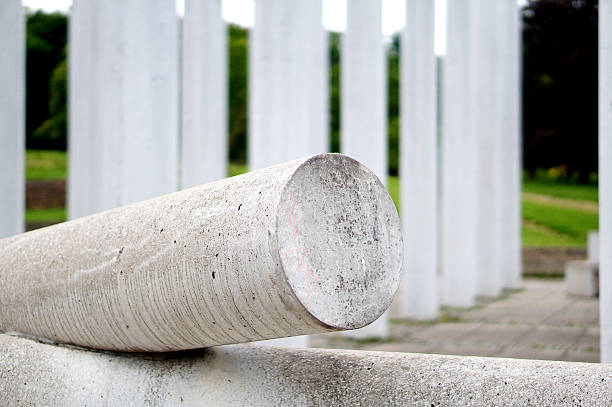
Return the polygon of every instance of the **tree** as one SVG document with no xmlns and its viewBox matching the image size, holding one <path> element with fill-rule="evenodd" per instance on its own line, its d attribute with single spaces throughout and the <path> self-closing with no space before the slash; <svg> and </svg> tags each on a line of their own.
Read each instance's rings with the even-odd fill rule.
<svg viewBox="0 0 612 407">
<path fill-rule="evenodd" d="M 26 144 L 28 148 L 60 148 L 65 148 L 65 130 L 63 142 L 58 145 L 47 142 L 40 131 L 38 138 L 33 137 L 33 133 L 46 121 L 50 119 L 49 107 L 50 91 L 50 83 L 54 70 L 65 58 L 64 50 L 67 40 L 67 17 L 59 13 L 46 14 L 40 10 L 27 16 L 26 38 Z M 63 97 L 56 93 L 57 102 L 65 98 L 65 72 L 63 83 L 60 77 L 62 73 L 58 73 L 58 77 L 55 86 L 64 86 Z"/>
<path fill-rule="evenodd" d="M 587 181 L 590 172 L 597 171 L 598 73 L 597 0 L 531 0 L 523 10 L 523 106 L 524 168 L 530 171 L 564 165 L 570 173 L 578 173 L 581 181 Z"/>
</svg>

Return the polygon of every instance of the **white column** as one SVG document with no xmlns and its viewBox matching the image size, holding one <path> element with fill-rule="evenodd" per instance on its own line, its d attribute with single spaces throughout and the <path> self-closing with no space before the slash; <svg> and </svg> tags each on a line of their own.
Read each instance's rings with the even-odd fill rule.
<svg viewBox="0 0 612 407">
<path fill-rule="evenodd" d="M 249 69 L 249 124 L 248 153 L 249 169 L 253 170 L 286 161 L 328 151 L 328 63 L 327 34 L 322 23 L 322 2 L 318 0 L 307 1 L 295 0 L 256 0 L 255 24 L 251 32 L 250 64 Z M 277 346 L 306 347 L 308 343 L 307 335 L 259 342 L 258 344 Z"/>
<path fill-rule="evenodd" d="M 98 82 L 95 77 L 99 71 L 99 66 L 96 60 L 99 45 L 98 40 L 101 22 L 99 18 L 95 18 L 96 8 L 92 1 L 74 0 L 69 21 L 69 71 L 68 99 L 69 103 L 68 147 L 67 202 L 67 217 L 72 220 L 94 212 L 102 192 L 100 188 L 94 188 L 98 179 L 95 175 L 96 168 L 99 164 L 99 151 L 93 147 L 98 137 L 97 117 L 94 113 L 99 106 L 92 101 L 98 100 Z"/>
<path fill-rule="evenodd" d="M 150 198 L 174 191 L 177 187 L 178 79 L 178 29 L 174 0 L 113 0 L 102 2 L 76 0 L 71 33 L 76 40 L 76 35 L 91 30 L 82 36 L 84 44 L 77 40 L 75 51 L 83 57 L 81 62 L 71 57 L 71 102 L 71 112 L 85 111 L 83 118 L 72 113 L 70 128 L 70 147 L 75 156 L 70 161 L 70 175 L 77 178 L 71 184 L 71 218 Z M 85 197 L 81 205 L 74 202 L 81 196 Z M 90 175 L 80 180 L 81 173 Z M 85 118 L 89 123 L 78 123 Z M 91 90 L 83 89 L 91 84 Z"/>
<path fill-rule="evenodd" d="M 24 232 L 25 181 L 24 172 L 25 136 L 25 18 L 21 0 L 5 0 L 0 3 L 0 25 L 4 33 L 0 37 L 0 212 L 0 238 Z"/>
<path fill-rule="evenodd" d="M 227 27 L 221 16 L 221 0 L 185 0 L 185 15 L 183 20 L 182 95 L 182 129 L 181 182 L 182 189 L 221 179 L 226 177 L 228 164 L 227 107 L 228 84 L 227 79 Z"/>
<path fill-rule="evenodd" d="M 374 172 L 385 185 L 387 181 L 387 148 L 386 63 L 382 29 L 381 0 L 349 0 L 347 4 L 347 26 L 342 38 L 341 71 L 341 151 L 359 160 Z"/>
<path fill-rule="evenodd" d="M 470 84 L 472 88 L 471 95 L 472 110 L 470 114 L 471 130 L 476 138 L 476 149 L 478 216 L 477 222 L 478 236 L 477 246 L 478 254 L 478 276 L 477 293 L 486 296 L 500 296 L 503 287 L 502 258 L 501 219 L 504 215 L 500 209 L 502 170 L 500 157 L 503 135 L 500 131 L 500 112 L 496 95 L 500 92 L 501 85 L 498 80 L 499 58 L 499 45 L 497 40 L 498 12 L 498 3 L 488 0 L 473 0 L 474 6 L 471 10 L 471 33 L 472 59 Z"/>
<path fill-rule="evenodd" d="M 430 0 L 408 0 L 406 8 L 406 25 L 402 33 L 401 48 L 401 110 L 400 169 L 403 237 L 404 241 L 404 275 L 401 288 L 400 315 L 405 318 L 432 319 L 438 316 L 437 249 L 437 135 L 436 110 L 436 61 L 434 51 L 434 2 Z"/>
<path fill-rule="evenodd" d="M 386 185 L 387 175 L 386 64 L 382 30 L 381 0 L 349 0 L 347 4 L 347 25 L 342 40 L 341 69 L 341 151 L 359 160 L 376 174 L 382 183 Z M 387 336 L 389 332 L 388 311 L 375 322 L 364 328 L 345 333 L 352 337 Z"/>
<path fill-rule="evenodd" d="M 505 244 L 503 262 L 504 287 L 519 289 L 522 285 L 521 225 L 521 174 L 522 170 L 521 159 L 522 132 L 521 119 L 521 65 L 522 57 L 521 48 L 522 38 L 520 18 L 520 9 L 515 0 L 504 0 L 501 4 L 502 10 L 499 28 L 507 34 L 500 46 L 503 53 L 502 64 L 502 72 L 506 72 L 501 79 L 504 86 L 503 98 L 505 118 L 502 130 L 504 137 L 504 148 L 502 152 L 502 157 L 504 165 L 504 179 L 501 185 L 505 192 L 502 197 Z"/>
<path fill-rule="evenodd" d="M 255 25 L 251 32 L 250 64 L 249 69 L 249 130 L 248 153 L 249 168 L 253 170 L 297 158 L 328 151 L 328 122 L 327 35 L 322 24 L 322 4 L 320 0 L 307 1 L 293 0 L 257 0 L 255 10 Z"/>
<path fill-rule="evenodd" d="M 450 306 L 469 307 L 474 305 L 477 285 L 477 219 L 476 172 L 475 157 L 476 137 L 470 125 L 471 98 L 470 73 L 471 53 L 470 34 L 470 0 L 454 0 L 447 3 L 447 49 L 443 65 L 442 116 L 443 120 L 442 131 L 442 259 L 443 303 Z"/>
<path fill-rule="evenodd" d="M 612 208 L 612 0 L 602 0 L 599 4 L 599 211 L 600 251 L 600 318 L 601 362 L 606 363 L 612 363 Z"/>
</svg>

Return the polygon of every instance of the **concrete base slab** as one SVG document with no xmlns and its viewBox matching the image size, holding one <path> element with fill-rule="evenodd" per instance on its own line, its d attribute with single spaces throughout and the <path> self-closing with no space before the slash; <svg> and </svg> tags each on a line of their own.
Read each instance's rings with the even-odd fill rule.
<svg viewBox="0 0 612 407">
<path fill-rule="evenodd" d="M 368 405 L 561 405 L 577 399 L 584 405 L 607 405 L 612 398 L 612 366 L 577 363 L 360 351 L 276 348 L 245 345 L 237 345 L 159 355 L 137 355 L 95 352 L 38 343 L 29 340 L 0 334 L 0 386 L 3 390 L 2 403 L 8 405 L 33 405 L 90 406 L 123 405 L 172 406 L 190 405 L 261 406 L 328 405 L 347 406 Z"/>
</svg>

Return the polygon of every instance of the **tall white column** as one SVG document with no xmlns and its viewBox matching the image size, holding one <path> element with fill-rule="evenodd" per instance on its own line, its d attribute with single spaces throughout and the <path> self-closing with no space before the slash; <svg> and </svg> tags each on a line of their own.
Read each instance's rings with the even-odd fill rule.
<svg viewBox="0 0 612 407">
<path fill-rule="evenodd" d="M 304 1 L 298 0 L 257 0 L 255 10 L 255 24 L 251 32 L 250 64 L 249 69 L 249 124 L 248 155 L 249 169 L 253 170 L 286 161 L 328 151 L 328 63 L 327 34 L 323 26 L 321 0 Z M 303 347 L 308 346 L 308 338 L 303 336 L 257 342 L 264 345 Z"/>
<path fill-rule="evenodd" d="M 470 69 L 472 47 L 470 43 L 470 0 L 454 0 L 447 3 L 447 49 L 443 64 L 442 116 L 443 120 L 442 131 L 442 273 L 443 290 L 442 301 L 446 305 L 460 307 L 474 306 L 477 286 L 477 264 L 478 260 L 477 243 L 477 196 L 475 154 L 476 138 L 470 123 L 471 102 Z"/>
<path fill-rule="evenodd" d="M 74 157 L 70 160 L 69 175 L 76 178 L 70 184 L 70 214 L 72 218 L 165 194 L 177 189 L 178 123 L 178 29 L 174 0 L 113 0 L 102 2 L 76 0 L 71 32 L 72 39 L 82 36 L 76 43 L 76 55 L 70 58 L 71 85 L 70 150 Z M 83 116 L 74 113 L 80 110 Z M 77 56 L 83 57 L 79 63 Z"/>
<path fill-rule="evenodd" d="M 386 185 L 387 177 L 386 61 L 382 30 L 381 0 L 349 0 L 347 4 L 347 25 L 342 40 L 341 71 L 341 151 L 359 160 L 376 174 L 382 183 Z M 356 337 L 387 336 L 389 332 L 388 319 L 388 311 L 375 322 L 364 328 L 348 332 L 345 335 Z"/>
<path fill-rule="evenodd" d="M 251 41 L 249 75 L 249 130 L 248 153 L 249 168 L 253 170 L 297 158 L 328 151 L 328 122 L 327 35 L 322 24 L 322 2 L 318 0 L 309 1 L 291 0 L 257 0 L 255 10 L 255 24 L 251 32 Z"/>
<path fill-rule="evenodd" d="M 500 79 L 504 87 L 502 95 L 504 118 L 502 132 L 504 139 L 504 145 L 501 157 L 504 165 L 504 178 L 501 184 L 503 189 L 502 202 L 504 215 L 503 220 L 504 229 L 503 234 L 504 241 L 503 266 L 504 287 L 511 288 L 520 288 L 522 283 L 521 244 L 521 158 L 522 132 L 520 108 L 521 104 L 521 62 L 522 58 L 521 49 L 522 37 L 520 19 L 520 9 L 515 0 L 503 0 L 500 4 L 502 8 L 498 27 L 505 35 L 499 47 L 502 53 L 501 66 L 502 77 Z"/>
<path fill-rule="evenodd" d="M 0 36 L 0 210 L 0 238 L 24 232 L 25 181 L 24 172 L 25 138 L 25 18 L 21 0 L 5 0 L 0 3 L 0 25 L 4 33 Z"/>
<path fill-rule="evenodd" d="M 341 71 L 341 151 L 359 160 L 374 172 L 385 185 L 387 181 L 387 146 L 386 63 L 382 29 L 381 0 L 352 0 L 347 2 L 347 26 L 342 38 Z"/>
<path fill-rule="evenodd" d="M 599 213 L 600 251 L 600 318 L 601 362 L 606 363 L 612 363 L 612 208 L 612 0 L 602 0 L 599 4 Z"/>
<path fill-rule="evenodd" d="M 401 48 L 401 109 L 400 170 L 403 236 L 404 242 L 404 275 L 401 288 L 400 315 L 405 318 L 432 319 L 438 316 L 437 235 L 437 178 L 436 61 L 434 51 L 434 2 L 430 0 L 408 0 L 406 8 L 406 25 L 402 33 Z"/>
<path fill-rule="evenodd" d="M 227 27 L 221 16 L 221 0 L 185 0 L 185 15 L 183 20 L 182 95 L 182 126 L 181 187 L 186 188 L 225 178 L 228 166 L 227 103 L 228 86 L 227 77 Z"/>
<path fill-rule="evenodd" d="M 500 131 L 500 112 L 497 96 L 501 89 L 498 73 L 499 68 L 498 19 L 498 2 L 487 0 L 474 0 L 471 9 L 471 37 L 470 42 L 473 52 L 470 53 L 472 59 L 470 84 L 472 88 L 471 95 L 472 111 L 470 112 L 471 128 L 476 138 L 476 151 L 478 212 L 477 226 L 478 234 L 477 246 L 478 254 L 478 276 L 477 293 L 486 296 L 497 296 L 501 294 L 503 284 L 502 263 L 503 241 L 500 237 L 503 214 L 500 203 L 502 198 L 501 193 L 502 168 L 500 158 L 503 135 Z"/>
</svg>

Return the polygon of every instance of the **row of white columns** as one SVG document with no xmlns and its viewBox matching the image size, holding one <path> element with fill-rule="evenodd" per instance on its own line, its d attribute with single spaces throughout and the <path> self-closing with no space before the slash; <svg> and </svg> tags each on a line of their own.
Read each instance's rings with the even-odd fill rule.
<svg viewBox="0 0 612 407">
<path fill-rule="evenodd" d="M 480 0 L 449 1 L 449 55 L 444 65 L 443 111 L 443 151 L 437 151 L 436 98 L 436 67 L 433 49 L 433 2 L 429 0 L 408 0 L 407 25 L 402 38 L 402 134 L 400 166 L 406 258 L 400 317 L 427 319 L 438 315 L 437 159 L 442 155 L 442 304 L 470 306 L 476 294 L 499 295 L 503 287 L 514 287 L 521 282 L 507 276 L 505 264 L 510 264 L 515 277 L 520 276 L 518 226 L 518 99 L 495 97 L 509 92 L 518 98 L 518 38 L 518 25 L 507 24 L 508 17 L 519 18 L 516 5 Z M 182 77 L 182 167 L 178 170 L 179 128 L 178 103 L 179 71 L 178 27 L 173 0 L 95 2 L 91 0 L 75 0 L 70 31 L 70 112 L 69 215 L 70 219 L 176 190 L 179 184 L 186 187 L 224 177 L 227 170 L 227 74 L 225 26 L 221 19 L 220 0 L 201 1 L 187 0 L 183 32 Z M 249 167 L 253 169 L 328 150 L 327 40 L 322 24 L 321 2 L 257 0 L 256 23 L 251 34 L 249 108 Z M 347 3 L 347 26 L 342 45 L 342 151 L 359 159 L 386 183 L 387 166 L 386 75 L 384 39 L 381 24 L 381 0 L 352 0 Z M 387 336 L 387 314 L 354 336 Z M 516 201 L 512 216 L 505 215 L 504 201 Z M 513 42 L 512 52 L 497 54 L 505 41 Z M 517 151 L 507 160 L 507 149 Z"/>
</svg>

